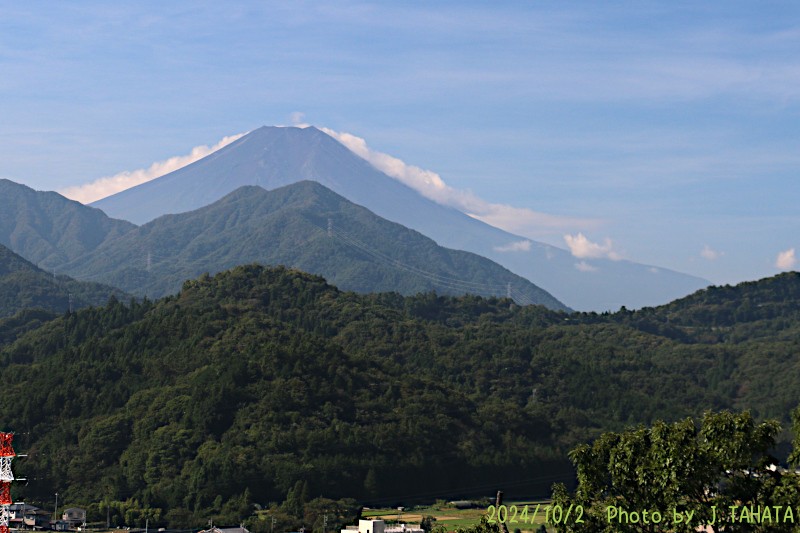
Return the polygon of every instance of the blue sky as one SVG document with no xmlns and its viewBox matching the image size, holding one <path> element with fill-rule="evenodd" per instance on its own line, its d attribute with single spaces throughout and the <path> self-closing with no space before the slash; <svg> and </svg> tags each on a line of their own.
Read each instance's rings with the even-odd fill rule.
<svg viewBox="0 0 800 533">
<path fill-rule="evenodd" d="M 0 176 L 44 190 L 55 190 L 138 169 L 263 125 L 292 124 L 292 113 L 303 113 L 305 122 L 362 137 L 371 149 L 438 174 L 451 188 L 471 191 L 488 202 L 591 221 L 566 228 L 529 229 L 525 235 L 566 248 L 564 235 L 580 232 L 595 244 L 610 241 L 621 257 L 702 276 L 716 283 L 733 283 L 776 274 L 778 253 L 800 248 L 800 116 L 800 4 L 793 2 L 291 2 L 133 2 L 116 6 L 103 2 L 0 2 Z"/>
</svg>

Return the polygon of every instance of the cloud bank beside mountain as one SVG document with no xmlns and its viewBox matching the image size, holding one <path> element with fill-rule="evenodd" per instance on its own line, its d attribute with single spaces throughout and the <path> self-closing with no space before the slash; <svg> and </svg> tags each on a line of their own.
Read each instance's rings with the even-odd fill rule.
<svg viewBox="0 0 800 533">
<path fill-rule="evenodd" d="M 541 213 L 525 208 L 487 202 L 469 190 L 459 190 L 448 185 L 437 173 L 407 164 L 401 160 L 368 147 L 364 139 L 351 134 L 320 127 L 321 130 L 384 173 L 410 187 L 426 197 L 440 204 L 455 208 L 483 222 L 515 234 L 535 239 L 547 235 L 562 235 L 568 232 L 593 230 L 602 226 L 607 221 L 596 218 L 563 216 Z M 184 167 L 224 147 L 246 134 L 227 136 L 213 146 L 202 145 L 193 148 L 190 154 L 153 163 L 149 168 L 123 172 L 109 177 L 104 177 L 87 184 L 65 188 L 59 192 L 68 198 L 87 204 L 152 180 Z M 296 113 L 291 118 L 296 122 L 303 119 L 302 114 Z M 307 128 L 310 124 L 295 124 L 296 127 Z"/>
<path fill-rule="evenodd" d="M 378 169 L 417 191 L 424 196 L 441 204 L 452 207 L 488 224 L 518 235 L 535 238 L 547 233 L 560 233 L 578 229 L 585 230 L 596 229 L 605 223 L 603 219 L 552 215 L 533 211 L 529 209 L 490 203 L 479 197 L 469 190 L 459 190 L 447 185 L 437 173 L 407 164 L 398 158 L 370 149 L 365 140 L 348 133 L 337 132 L 328 128 L 318 128 L 335 139 Z M 308 126 L 304 124 L 297 126 Z"/>
<path fill-rule="evenodd" d="M 100 178 L 90 183 L 66 188 L 57 192 L 68 198 L 86 204 L 93 202 L 157 178 L 184 167 L 207 156 L 237 140 L 247 133 L 230 136 L 227 136 L 211 147 L 204 145 L 194 147 L 188 155 L 172 157 L 166 160 L 153 163 L 149 168 L 122 172 L 113 176 Z"/>
</svg>

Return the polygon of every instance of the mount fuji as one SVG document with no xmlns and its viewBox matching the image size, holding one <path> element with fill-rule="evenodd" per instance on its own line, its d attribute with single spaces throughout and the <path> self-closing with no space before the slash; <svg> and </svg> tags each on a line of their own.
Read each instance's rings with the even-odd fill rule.
<svg viewBox="0 0 800 533">
<path fill-rule="evenodd" d="M 460 211 L 437 203 L 377 169 L 330 136 L 316 128 L 264 127 L 257 129 L 219 150 L 183 168 L 90 204 L 112 217 L 143 224 L 163 215 L 191 211 L 215 202 L 242 186 L 253 185 L 270 190 L 305 180 L 315 181 L 384 218 L 420 232 L 443 246 L 475 253 L 491 259 L 546 290 L 570 307 L 582 311 L 602 311 L 660 305 L 710 285 L 706 280 L 670 270 L 624 260 L 592 259 L 592 269 L 576 269 L 576 259 L 569 251 L 533 240 L 527 250 L 508 251 L 511 244 L 525 239 L 475 219 Z"/>
</svg>

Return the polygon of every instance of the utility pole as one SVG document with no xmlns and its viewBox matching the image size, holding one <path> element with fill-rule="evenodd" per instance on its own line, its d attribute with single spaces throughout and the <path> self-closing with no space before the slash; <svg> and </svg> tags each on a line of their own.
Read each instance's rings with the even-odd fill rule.
<svg viewBox="0 0 800 533">
<path fill-rule="evenodd" d="M 58 517 L 57 519 L 58 502 L 58 493 L 55 493 L 56 500 L 54 514 L 57 521 Z"/>
<path fill-rule="evenodd" d="M 496 509 L 498 509 L 498 513 L 501 505 L 502 505 L 503 494 L 502 490 L 497 492 L 496 501 Z M 500 522 L 502 532 L 505 533 L 509 533 L 509 531 L 507 526 L 505 522 Z"/>
<path fill-rule="evenodd" d="M 328 519 L 328 515 L 326 513 L 324 516 L 323 529 L 323 533 L 326 533 L 327 523 Z"/>
<path fill-rule="evenodd" d="M 274 533 L 274 527 L 276 523 L 276 518 L 273 516 L 271 520 L 271 532 Z"/>
<path fill-rule="evenodd" d="M 107 530 L 110 531 L 110 506 L 109 502 L 106 503 L 107 507 Z"/>
</svg>

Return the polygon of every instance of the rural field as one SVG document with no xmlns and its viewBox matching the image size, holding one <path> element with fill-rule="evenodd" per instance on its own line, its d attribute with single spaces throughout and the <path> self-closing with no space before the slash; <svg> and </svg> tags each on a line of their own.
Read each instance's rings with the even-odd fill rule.
<svg viewBox="0 0 800 533">
<path fill-rule="evenodd" d="M 488 513 L 486 508 L 458 509 L 452 506 L 416 506 L 402 512 L 391 508 L 365 508 L 361 518 L 382 519 L 389 523 L 420 523 L 425 516 L 432 516 L 436 521 L 433 525 L 446 527 L 448 531 L 453 531 L 459 527 L 471 527 L 479 523 L 481 517 Z M 528 505 L 528 521 L 523 521 L 519 514 L 516 519 L 520 522 L 507 524 L 511 533 L 518 528 L 521 532 L 538 530 L 545 521 L 545 507 L 550 504 L 550 500 L 522 501 L 515 501 L 511 500 L 503 504 L 510 508 L 515 505 L 521 514 L 524 507 Z M 538 505 L 539 512 L 533 515 Z"/>
</svg>

